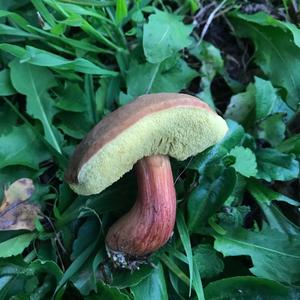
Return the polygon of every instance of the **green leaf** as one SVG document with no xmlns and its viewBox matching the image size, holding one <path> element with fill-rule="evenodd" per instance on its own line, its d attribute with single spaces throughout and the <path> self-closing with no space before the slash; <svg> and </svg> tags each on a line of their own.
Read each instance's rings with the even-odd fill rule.
<svg viewBox="0 0 300 300">
<path fill-rule="evenodd" d="M 32 0 L 32 2 L 36 9 L 41 15 L 45 20 L 51 27 L 55 26 L 56 22 L 55 17 L 49 12 L 44 4 L 41 0 Z M 46 26 L 42 26 L 44 27 Z M 46 28 L 42 28 L 44 29 Z"/>
<path fill-rule="evenodd" d="M 1 136 L 5 135 L 10 132 L 15 125 L 17 121 L 18 117 L 12 109 L 8 105 L 4 104 L 2 105 L 0 105 L 0 136 L 3 135 Z"/>
<path fill-rule="evenodd" d="M 39 163 L 49 158 L 49 153 L 45 149 L 36 135 L 26 125 L 22 125 L 14 128 L 6 135 L 0 136 L 0 144 L 5 145 L 5 147 L 0 147 L 0 168 L 13 165 L 21 165 L 29 167 L 35 169 L 39 169 Z"/>
<path fill-rule="evenodd" d="M 222 260 L 218 255 L 216 250 L 214 250 L 212 246 L 209 244 L 202 244 L 195 247 L 193 247 L 194 259 L 195 263 L 194 267 L 199 269 L 202 278 L 211 278 L 216 276 L 222 272 L 224 268 L 224 264 Z"/>
<path fill-rule="evenodd" d="M 247 189 L 257 202 L 264 214 L 268 223 L 272 229 L 275 229 L 281 232 L 286 234 L 299 235 L 300 233 L 300 228 L 290 221 L 281 211 L 277 206 L 273 205 L 272 201 L 281 201 L 299 207 L 300 203 L 286 196 L 276 192 L 268 188 L 260 183 L 256 180 L 249 180 L 247 184 Z"/>
<path fill-rule="evenodd" d="M 271 147 L 275 147 L 280 144 L 279 143 L 283 141 L 285 137 L 286 126 L 283 120 L 284 115 L 282 113 L 278 113 L 278 114 L 271 115 L 266 118 L 262 121 L 261 122 L 260 121 L 258 134 L 259 138 L 263 139 L 270 143 Z"/>
<path fill-rule="evenodd" d="M 239 205 L 241 206 L 224 206 L 224 210 L 219 212 L 216 216 L 216 218 L 221 224 L 222 225 L 227 226 L 229 225 L 235 228 L 238 227 L 244 226 L 246 217 L 251 213 L 251 210 L 249 206 Z M 217 226 L 216 230 L 221 229 L 217 232 L 220 232 L 222 235 L 225 231 L 221 226 L 216 223 L 213 223 L 213 225 Z M 212 226 L 212 222 L 210 222 L 211 224 Z M 210 220 L 213 221 L 215 220 Z"/>
<path fill-rule="evenodd" d="M 150 300 L 154 299 L 161 300 L 167 300 L 168 296 L 166 284 L 163 269 L 160 263 L 159 263 L 153 270 L 149 276 L 144 279 L 135 286 L 131 288 L 131 291 L 134 296 L 134 300 Z"/>
<path fill-rule="evenodd" d="M 63 276 L 63 272 L 55 262 L 51 260 L 44 260 L 36 259 L 28 266 L 28 270 L 32 271 L 34 274 L 45 273 L 51 274 L 55 278 L 57 283 L 58 283 L 62 276 Z"/>
<path fill-rule="evenodd" d="M 257 167 L 258 171 L 256 177 L 256 178 L 263 179 L 269 182 L 273 180 L 277 180 L 284 181 L 295 179 L 299 176 L 299 163 L 294 157 L 294 155 L 290 154 L 284 154 L 274 149 L 270 148 L 264 148 L 266 149 L 261 149 L 256 152 L 257 163 Z"/>
<path fill-rule="evenodd" d="M 21 37 L 28 38 L 36 39 L 40 38 L 38 35 L 32 34 L 15 27 L 9 26 L 4 24 L 0 24 L 0 35 L 8 35 Z"/>
<path fill-rule="evenodd" d="M 227 168 L 222 170 L 218 176 L 210 178 L 208 176 L 204 176 L 200 178 L 200 183 L 191 193 L 188 198 L 188 225 L 189 229 L 195 232 L 199 232 L 201 227 L 205 224 L 208 220 L 223 204 L 231 194 L 235 185 L 236 177 L 235 172 L 233 168 Z"/>
<path fill-rule="evenodd" d="M 15 24 L 21 28 L 25 31 L 29 30 L 28 29 L 28 26 L 29 24 L 26 19 L 17 14 L 13 12 L 9 11 L 7 11 L 11 9 L 8 8 L 8 10 L 0 10 L 0 17 L 6 17 L 10 20 Z M 2 9 L 4 5 L 3 3 L 2 7 Z M 13 2 L 12 0 L 11 2 Z"/>
<path fill-rule="evenodd" d="M 290 115 L 292 114 L 292 111 L 286 104 L 277 94 L 275 89 L 272 85 L 270 81 L 264 80 L 258 77 L 255 77 L 255 90 L 256 112 L 256 119 L 261 119 L 265 118 L 271 114 L 281 112 Z"/>
<path fill-rule="evenodd" d="M 270 280 L 261 278 L 257 278 L 252 276 L 235 276 L 237 277 L 227 278 L 223 279 L 209 283 L 204 290 L 205 294 L 206 300 L 229 299 L 240 300 L 245 299 L 249 300 L 270 299 L 282 300 L 291 299 L 296 299 L 300 296 L 300 292 L 295 288 L 285 286 L 275 281 Z"/>
<path fill-rule="evenodd" d="M 18 92 L 27 96 L 27 112 L 33 117 L 40 120 L 43 125 L 46 139 L 53 147 L 57 152 L 61 153 L 58 132 L 56 128 L 52 124 L 52 120 L 53 116 L 56 112 L 53 101 L 47 92 L 47 90 L 56 84 L 54 77 L 50 71 L 44 68 L 33 66 L 26 63 L 21 64 L 16 59 L 10 64 L 11 72 L 11 78 L 13 85 Z"/>
<path fill-rule="evenodd" d="M 182 17 L 171 14 L 157 10 L 149 18 L 149 22 L 144 25 L 143 44 L 144 51 L 147 61 L 151 63 L 159 63 L 178 52 L 180 50 L 190 45 L 191 41 L 189 36 L 192 31 L 192 25 L 185 25 L 182 21 Z"/>
<path fill-rule="evenodd" d="M 227 233 L 223 235 L 214 234 L 215 239 L 214 248 L 225 256 L 231 256 L 248 255 L 252 258 L 253 267 L 249 270 L 256 276 L 279 281 L 290 284 L 299 281 L 300 275 L 300 241 L 299 236 L 289 236 L 276 230 L 272 230 L 266 226 L 260 231 L 256 232 L 241 228 L 227 229 Z"/>
<path fill-rule="evenodd" d="M 249 84 L 247 87 L 246 91 L 241 93 L 236 94 L 231 97 L 230 102 L 226 109 L 225 113 L 225 117 L 233 120 L 240 123 L 247 123 L 248 119 L 252 118 L 251 113 L 254 110 L 255 106 L 255 88 L 253 84 Z"/>
<path fill-rule="evenodd" d="M 149 93 L 170 92 L 178 92 L 187 86 L 190 81 L 198 74 L 186 64 L 186 62 L 180 59 L 173 59 L 172 57 L 172 61 L 168 64 L 163 65 L 157 65 L 148 63 L 144 64 L 139 64 L 134 60 L 131 62 L 126 80 L 128 89 L 127 88 L 127 93 L 134 98 L 141 95 Z"/>
<path fill-rule="evenodd" d="M 162 254 L 160 257 L 161 261 L 166 265 L 169 270 L 173 273 L 184 283 L 188 286 L 190 285 L 190 281 L 189 279 L 184 272 L 180 269 L 175 261 L 170 257 L 165 254 Z"/>
<path fill-rule="evenodd" d="M 0 257 L 7 257 L 14 256 L 20 254 L 24 251 L 24 249 L 28 247 L 32 240 L 33 240 L 37 237 L 35 233 L 25 233 L 27 234 L 22 234 L 10 239 L 0 243 Z"/>
<path fill-rule="evenodd" d="M 11 83 L 10 77 L 10 73 L 8 69 L 3 69 L 5 70 L 0 71 L 0 96 L 7 96 L 11 95 L 16 94 L 16 90 L 14 88 Z"/>
<path fill-rule="evenodd" d="M 236 147 L 232 149 L 228 154 L 235 157 L 235 162 L 232 166 L 236 171 L 246 177 L 248 177 L 255 176 L 257 172 L 257 166 L 255 154 L 248 148 L 247 148 L 240 146 L 236 146 Z"/>
<path fill-rule="evenodd" d="M 56 295 L 59 291 L 67 282 L 74 274 L 76 274 L 82 266 L 92 253 L 94 250 L 98 242 L 96 238 L 96 241 L 91 244 L 83 250 L 81 254 L 75 259 L 65 272 L 63 276 L 60 280 L 55 290 Z"/>
<path fill-rule="evenodd" d="M 253 179 L 251 179 L 247 181 L 247 189 L 249 189 L 250 193 L 254 196 L 257 201 L 266 203 L 269 205 L 273 201 L 281 201 L 289 204 L 295 206 L 299 206 L 300 204 L 299 202 L 287 196 L 277 192 L 269 188 L 261 183 L 257 180 Z"/>
<path fill-rule="evenodd" d="M 26 46 L 26 49 L 14 45 L 4 44 L 0 44 L 0 49 L 14 55 L 22 61 L 20 62 L 26 62 L 29 64 L 40 66 L 56 68 L 60 70 L 69 71 L 81 72 L 82 73 L 100 75 L 114 76 L 118 73 L 100 67 L 89 61 L 83 58 L 77 58 L 73 60 L 69 60 L 65 58 L 44 50 L 39 49 L 31 46 Z"/>
<path fill-rule="evenodd" d="M 119 289 L 111 287 L 110 286 L 103 283 L 104 282 L 99 281 L 97 287 L 98 290 L 97 294 L 92 294 L 84 298 L 86 300 L 97 300 L 101 299 L 110 300 L 130 300 L 131 298 L 125 294 L 120 291 Z"/>
<path fill-rule="evenodd" d="M 74 138 L 78 139 L 82 139 L 87 133 L 92 126 L 91 122 L 89 121 L 86 113 L 64 112 L 60 112 L 62 113 L 58 113 L 55 117 L 57 121 L 55 123 L 57 128 L 61 129 L 64 133 L 65 134 Z"/>
<path fill-rule="evenodd" d="M 282 152 L 287 153 L 293 153 L 297 156 L 300 157 L 300 134 L 297 134 L 287 139 L 277 146 L 277 149 Z"/>
<path fill-rule="evenodd" d="M 127 12 L 128 13 L 126 0 L 117 0 L 116 3 L 116 20 L 117 24 L 121 23 L 123 19 L 127 16 Z"/>
<path fill-rule="evenodd" d="M 67 82 L 66 85 L 63 90 L 59 89 L 58 92 L 58 98 L 55 104 L 55 106 L 61 109 L 66 111 L 77 112 L 84 112 L 86 109 L 85 104 L 85 100 L 84 98 L 85 96 L 82 90 L 79 86 L 78 84 L 70 83 Z"/>
<path fill-rule="evenodd" d="M 232 16 L 231 20 L 235 28 L 235 32 L 241 37 L 251 38 L 255 45 L 255 60 L 257 64 L 270 79 L 273 84 L 282 87 L 284 87 L 287 93 L 287 102 L 292 108 L 296 108 L 300 92 L 300 73 L 297 71 L 300 67 L 300 50 L 298 46 L 294 44 L 291 33 L 279 27 L 277 27 L 275 31 L 273 25 L 273 20 L 269 15 L 266 19 L 272 22 L 262 24 L 261 15 L 257 14 L 252 16 L 243 14 L 236 13 Z"/>
<path fill-rule="evenodd" d="M 133 273 L 129 271 L 125 270 L 119 270 L 115 273 L 113 277 L 113 281 L 110 286 L 116 287 L 121 289 L 124 288 L 136 286 L 138 284 L 149 276 L 151 276 L 151 274 L 153 270 L 153 268 L 149 266 L 142 266 L 141 268 Z"/>
<path fill-rule="evenodd" d="M 255 14 L 249 14 L 235 13 L 234 15 L 246 21 L 255 23 L 264 26 L 269 26 L 273 28 L 275 27 L 283 29 L 287 32 L 287 28 L 293 36 L 293 41 L 299 48 L 300 46 L 300 29 L 293 24 L 288 22 L 281 21 L 266 13 L 262 11 L 261 11 Z"/>
<path fill-rule="evenodd" d="M 71 259 L 73 260 L 75 259 L 92 243 L 99 232 L 100 229 L 98 220 L 95 218 L 88 218 L 82 225 L 79 229 L 77 234 L 77 238 L 74 241 L 72 248 Z"/>
<path fill-rule="evenodd" d="M 80 294 L 85 296 L 90 294 L 93 291 L 97 291 L 97 286 L 94 273 L 92 267 L 92 263 L 94 258 L 91 255 L 79 270 L 74 273 L 74 274 L 69 280 L 76 288 L 80 293 Z"/>
<path fill-rule="evenodd" d="M 189 67 L 187 63 L 183 60 L 175 57 L 170 59 L 170 64 L 165 64 L 167 65 L 162 64 L 160 69 L 153 83 L 151 90 L 152 93 L 167 92 L 179 92 L 183 89 L 188 87 L 188 85 L 192 80 L 199 75 L 196 71 Z"/>
</svg>

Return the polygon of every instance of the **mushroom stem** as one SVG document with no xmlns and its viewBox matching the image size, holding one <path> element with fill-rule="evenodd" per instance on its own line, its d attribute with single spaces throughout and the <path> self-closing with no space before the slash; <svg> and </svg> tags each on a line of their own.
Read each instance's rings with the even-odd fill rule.
<svg viewBox="0 0 300 300">
<path fill-rule="evenodd" d="M 139 160 L 136 165 L 136 172 L 138 180 L 138 196 L 136 202 L 129 212 L 123 216 L 110 228 L 106 237 L 106 244 L 109 252 L 113 252 L 122 253 L 124 257 L 128 256 L 133 257 L 143 257 L 153 252 L 163 246 L 168 240 L 172 234 L 175 222 L 176 214 L 176 195 L 170 162 L 168 156 L 160 155 L 153 155 Z"/>
</svg>

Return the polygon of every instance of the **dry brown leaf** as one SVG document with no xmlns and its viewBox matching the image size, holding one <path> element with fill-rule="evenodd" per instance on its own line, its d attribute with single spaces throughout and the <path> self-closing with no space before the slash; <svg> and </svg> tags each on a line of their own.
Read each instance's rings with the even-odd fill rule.
<svg viewBox="0 0 300 300">
<path fill-rule="evenodd" d="M 4 192 L 4 198 L 0 207 L 0 230 L 16 230 L 25 229 L 31 231 L 35 229 L 34 221 L 38 216 L 41 211 L 39 207 L 31 203 L 26 202 L 31 196 L 34 192 L 35 188 L 31 179 L 27 178 L 21 178 L 10 185 Z"/>
</svg>

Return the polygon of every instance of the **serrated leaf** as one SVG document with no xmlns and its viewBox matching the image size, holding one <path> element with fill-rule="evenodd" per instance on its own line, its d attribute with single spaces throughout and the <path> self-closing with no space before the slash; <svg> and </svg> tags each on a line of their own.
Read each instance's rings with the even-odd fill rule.
<svg viewBox="0 0 300 300">
<path fill-rule="evenodd" d="M 35 233 L 25 233 L 27 234 L 22 234 L 15 237 L 7 240 L 1 243 L 0 244 L 0 257 L 8 257 L 17 255 L 23 252 L 25 248 L 27 248 L 31 242 L 31 241 L 35 239 L 36 235 Z"/>
<path fill-rule="evenodd" d="M 255 176 L 257 172 L 257 166 L 255 154 L 251 151 L 251 149 L 240 146 L 236 146 L 236 147 L 232 149 L 229 153 L 229 155 L 231 155 L 235 157 L 235 162 L 232 166 L 235 170 L 244 176 L 247 177 Z"/>
<path fill-rule="evenodd" d="M 10 63 L 11 73 L 11 78 L 13 85 L 18 92 L 27 96 L 27 112 L 33 117 L 40 120 L 43 125 L 46 139 L 53 147 L 57 152 L 61 153 L 59 138 L 59 134 L 56 128 L 52 124 L 52 118 L 56 112 L 53 101 L 48 94 L 47 90 L 56 84 L 54 76 L 48 69 L 34 66 L 24 63 L 22 64 L 15 60 Z"/>
<path fill-rule="evenodd" d="M 53 276 L 56 280 L 57 283 L 61 278 L 63 276 L 63 272 L 55 262 L 51 260 L 43 260 L 37 259 L 30 263 L 29 267 L 28 265 L 28 270 L 32 271 L 34 274 L 45 273 L 53 275 Z"/>
<path fill-rule="evenodd" d="M 272 230 L 266 226 L 259 233 L 241 228 L 231 229 L 227 229 L 227 233 L 223 235 L 214 235 L 215 239 L 214 248 L 225 256 L 231 256 L 248 255 L 252 258 L 253 267 L 249 270 L 256 276 L 283 282 L 290 284 L 299 281 L 300 275 L 300 241 L 299 236 L 289 236 L 276 230 Z"/>
<path fill-rule="evenodd" d="M 256 152 L 257 163 L 257 167 L 258 171 L 255 177 L 261 179 L 268 181 L 276 180 L 285 181 L 294 179 L 299 176 L 299 163 L 292 154 L 285 154 L 271 148 L 264 148 L 266 149 L 261 149 Z"/>
<path fill-rule="evenodd" d="M 149 18 L 149 22 L 144 25 L 143 44 L 144 51 L 147 61 L 151 63 L 159 63 L 171 56 L 183 48 L 189 46 L 191 42 L 191 40 L 189 36 L 192 30 L 192 25 L 185 25 L 182 21 L 182 17 L 178 16 L 169 13 L 156 10 L 155 14 L 152 14 Z"/>
<path fill-rule="evenodd" d="M 39 163 L 49 158 L 49 154 L 34 133 L 25 125 L 21 125 L 12 129 L 8 134 L 0 136 L 0 143 L 6 147 L 0 147 L 0 168 L 13 165 L 21 165 L 29 167 L 34 169 L 38 169 Z"/>
</svg>

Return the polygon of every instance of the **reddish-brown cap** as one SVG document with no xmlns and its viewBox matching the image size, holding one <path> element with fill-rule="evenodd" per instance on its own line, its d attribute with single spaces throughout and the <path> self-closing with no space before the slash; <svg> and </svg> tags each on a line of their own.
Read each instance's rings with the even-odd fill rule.
<svg viewBox="0 0 300 300">
<path fill-rule="evenodd" d="M 70 161 L 69 167 L 65 175 L 66 180 L 77 193 L 85 195 L 99 193 L 129 171 L 138 160 L 146 156 L 157 154 L 169 155 L 179 160 L 183 160 L 204 150 L 222 139 L 228 129 L 226 122 L 199 99 L 185 94 L 166 93 L 143 95 L 134 101 L 114 111 L 103 119 L 94 127 L 77 147 Z"/>
</svg>

